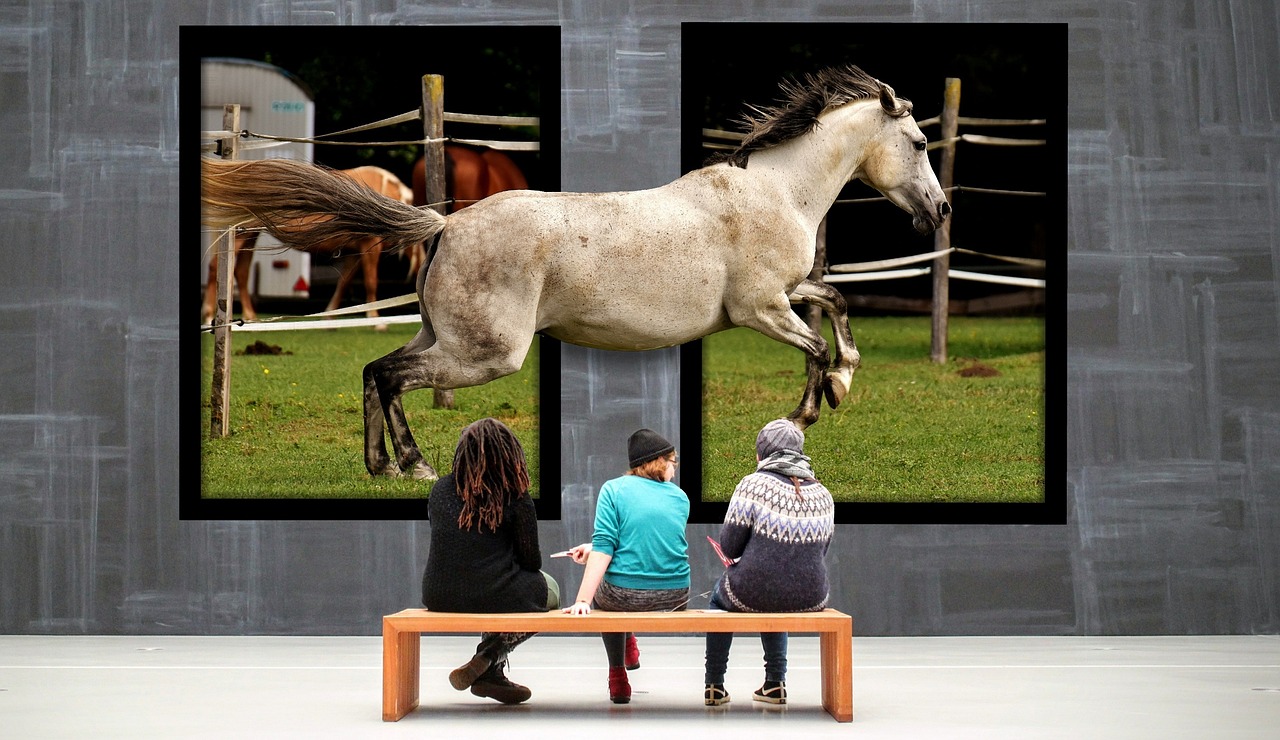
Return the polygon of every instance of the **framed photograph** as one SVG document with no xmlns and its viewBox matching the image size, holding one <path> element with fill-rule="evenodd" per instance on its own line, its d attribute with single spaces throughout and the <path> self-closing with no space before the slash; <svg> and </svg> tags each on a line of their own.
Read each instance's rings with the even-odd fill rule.
<svg viewBox="0 0 1280 740">
<path fill-rule="evenodd" d="M 941 229 L 919 234 L 909 213 L 855 176 L 839 193 L 817 232 L 814 280 L 836 288 L 844 298 L 860 363 L 838 408 L 819 398 L 820 417 L 806 429 L 806 450 L 817 478 L 832 491 L 840 523 L 1065 523 L 1065 446 L 1056 444 L 1064 418 L 1066 199 L 1067 29 L 1065 24 L 881 24 L 689 23 L 682 26 L 683 49 L 716 49 L 715 53 L 686 58 L 682 73 L 682 167 L 685 173 L 717 159 L 750 168 L 750 158 L 738 150 L 748 129 L 799 162 L 809 130 L 796 122 L 824 106 L 821 89 L 840 77 L 819 72 L 857 67 L 910 102 L 931 166 L 953 210 Z M 693 522 L 720 522 L 736 483 L 756 467 L 755 438 L 764 424 L 798 410 L 808 375 L 802 349 L 741 326 L 682 346 L 682 484 L 693 500 Z M 832 167 L 816 159 L 785 185 L 800 199 L 823 192 L 818 181 Z M 869 144 L 862 171 L 889 167 L 893 145 Z M 934 268 L 947 270 L 945 312 L 935 316 Z M 834 352 L 837 346 L 828 314 L 816 328 Z M 806 324 L 817 307 L 800 304 L 793 309 Z"/>
<path fill-rule="evenodd" d="M 424 519 L 431 481 L 369 474 L 365 460 L 363 367 L 407 344 L 421 327 L 414 280 L 430 249 L 383 253 L 378 239 L 318 245 L 314 251 L 286 249 L 265 234 L 235 231 L 237 289 L 232 301 L 228 350 L 219 352 L 214 337 L 217 273 L 212 260 L 234 237 L 201 226 L 200 157 L 246 160 L 280 157 L 321 163 L 395 200 L 455 212 L 493 193 L 509 189 L 560 190 L 560 30 L 554 26 L 234 27 L 182 27 L 180 61 L 182 228 L 179 280 L 189 289 L 180 321 L 194 329 L 198 309 L 204 333 L 182 343 L 182 419 L 184 459 L 199 460 L 199 485 L 183 487 L 180 511 L 183 519 Z M 428 389 L 408 392 L 402 399 L 405 418 L 425 461 L 441 475 L 449 472 L 460 431 L 478 418 L 495 417 L 514 430 L 524 449 L 540 518 L 559 519 L 559 344 L 536 336 L 520 371 L 439 399 Z M 443 170 L 423 162 L 424 144 L 443 128 Z M 214 381 L 214 366 L 228 368 L 229 386 Z M 292 317 L 327 314 L 304 325 Z M 204 287 L 197 307 L 196 280 Z"/>
</svg>

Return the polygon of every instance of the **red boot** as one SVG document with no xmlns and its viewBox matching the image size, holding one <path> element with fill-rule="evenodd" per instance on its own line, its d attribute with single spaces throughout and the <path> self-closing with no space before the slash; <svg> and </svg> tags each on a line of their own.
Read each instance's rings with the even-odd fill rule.
<svg viewBox="0 0 1280 740">
<path fill-rule="evenodd" d="M 621 667 L 610 667 L 608 680 L 610 699 L 614 704 L 625 704 L 630 702 L 631 690 L 625 668 Z"/>
<path fill-rule="evenodd" d="M 636 639 L 633 633 L 628 633 L 626 639 L 624 665 L 627 670 L 637 670 L 640 666 L 640 653 Z"/>
</svg>

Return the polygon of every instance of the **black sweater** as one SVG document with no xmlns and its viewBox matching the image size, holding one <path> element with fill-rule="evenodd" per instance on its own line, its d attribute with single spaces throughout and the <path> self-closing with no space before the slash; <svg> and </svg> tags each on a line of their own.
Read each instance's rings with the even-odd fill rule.
<svg viewBox="0 0 1280 740">
<path fill-rule="evenodd" d="M 422 600 L 426 608 L 437 611 L 496 613 L 546 610 L 547 584 L 540 572 L 541 556 L 538 544 L 536 513 L 532 499 L 526 494 L 504 506 L 503 517 L 496 531 L 459 528 L 458 521 L 462 506 L 453 475 L 443 476 L 433 487 L 427 504 L 431 530 L 427 563 L 423 577 Z"/>
</svg>

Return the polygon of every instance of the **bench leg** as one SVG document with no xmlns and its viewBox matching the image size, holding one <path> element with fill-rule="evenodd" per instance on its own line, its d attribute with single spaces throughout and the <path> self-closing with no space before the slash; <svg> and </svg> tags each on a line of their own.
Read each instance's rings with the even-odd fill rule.
<svg viewBox="0 0 1280 740">
<path fill-rule="evenodd" d="M 853 717 L 852 628 L 852 619 L 840 631 L 820 633 L 822 701 L 824 709 L 838 722 L 851 722 Z"/>
<path fill-rule="evenodd" d="M 420 645 L 420 632 L 406 632 L 395 629 L 388 621 L 384 620 L 383 637 L 383 721 L 397 721 L 418 706 L 419 700 Z"/>
</svg>

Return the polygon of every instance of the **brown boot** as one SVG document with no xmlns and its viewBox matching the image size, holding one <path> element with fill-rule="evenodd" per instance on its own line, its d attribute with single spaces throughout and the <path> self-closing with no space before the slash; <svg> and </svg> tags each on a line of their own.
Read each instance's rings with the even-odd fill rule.
<svg viewBox="0 0 1280 740">
<path fill-rule="evenodd" d="M 478 652 L 469 662 L 452 671 L 449 675 L 449 680 L 454 689 L 461 691 L 471 687 L 491 666 L 491 660 Z"/>
<path fill-rule="evenodd" d="M 505 663 L 500 663 L 493 666 L 471 684 L 471 693 L 477 696 L 491 698 L 505 704 L 519 704 L 531 698 L 531 692 L 527 687 L 511 682 L 505 675 L 503 670 Z"/>
</svg>

